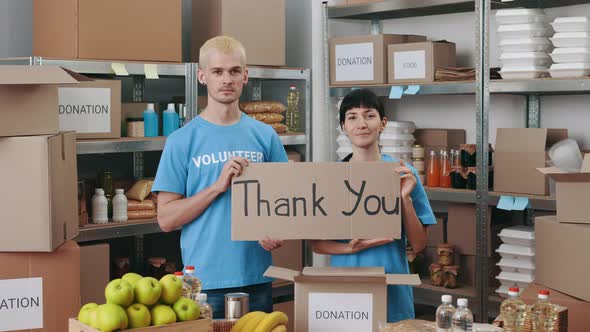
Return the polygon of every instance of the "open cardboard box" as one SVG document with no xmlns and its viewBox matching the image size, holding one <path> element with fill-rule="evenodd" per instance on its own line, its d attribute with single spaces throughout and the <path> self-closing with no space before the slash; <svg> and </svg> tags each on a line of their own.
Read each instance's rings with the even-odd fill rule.
<svg viewBox="0 0 590 332">
<path fill-rule="evenodd" d="M 159 326 L 152 326 L 144 328 L 140 328 L 132 329 L 132 331 L 137 332 L 142 332 L 146 331 L 153 332 L 209 332 L 211 321 L 208 319 L 193 320 L 195 321 L 182 322 Z M 69 332 L 100 332 L 100 330 L 94 328 L 82 323 L 76 319 L 70 318 L 69 321 Z"/>
<path fill-rule="evenodd" d="M 419 275 L 413 274 L 385 274 L 383 267 L 334 268 L 330 267 L 307 267 L 300 271 L 270 266 L 264 275 L 270 277 L 284 279 L 295 283 L 295 331 L 301 332 L 314 331 L 325 331 L 356 332 L 361 331 L 365 332 L 378 331 L 378 322 L 386 322 L 387 316 L 387 285 L 420 285 Z"/>
<path fill-rule="evenodd" d="M 557 221 L 567 223 L 579 223 L 590 224 L 590 206 L 588 198 L 590 195 L 590 153 L 586 153 L 580 172 L 567 172 L 555 167 L 541 168 L 537 168 L 538 171 L 556 181 L 556 191 Z"/>
</svg>

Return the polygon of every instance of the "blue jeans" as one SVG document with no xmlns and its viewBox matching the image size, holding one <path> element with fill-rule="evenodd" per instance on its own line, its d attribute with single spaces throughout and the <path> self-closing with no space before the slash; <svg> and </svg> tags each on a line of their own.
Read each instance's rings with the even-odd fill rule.
<svg viewBox="0 0 590 332">
<path fill-rule="evenodd" d="M 260 284 L 232 288 L 214 289 L 201 291 L 207 294 L 207 302 L 211 305 L 213 312 L 213 319 L 221 319 L 225 318 L 225 299 L 224 295 L 228 293 L 238 292 L 249 293 L 249 305 L 250 311 L 263 311 L 269 313 L 273 311 L 272 287 L 272 283 L 264 283 Z"/>
</svg>

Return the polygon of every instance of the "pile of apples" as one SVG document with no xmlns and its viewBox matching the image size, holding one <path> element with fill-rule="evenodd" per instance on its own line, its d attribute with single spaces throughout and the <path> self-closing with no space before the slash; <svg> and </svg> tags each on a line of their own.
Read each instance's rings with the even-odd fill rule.
<svg viewBox="0 0 590 332">
<path fill-rule="evenodd" d="M 150 277 L 146 277 L 133 273 L 127 273 L 120 279 L 114 279 L 105 287 L 105 294 L 106 304 L 87 303 L 81 309 L 78 316 L 79 321 L 104 332 L 153 326 L 157 326 L 180 322 L 195 320 L 200 317 L 200 308 L 198 304 L 190 299 L 182 297 L 183 281 L 176 276 L 171 274 L 163 276 L 160 280 Z"/>
</svg>

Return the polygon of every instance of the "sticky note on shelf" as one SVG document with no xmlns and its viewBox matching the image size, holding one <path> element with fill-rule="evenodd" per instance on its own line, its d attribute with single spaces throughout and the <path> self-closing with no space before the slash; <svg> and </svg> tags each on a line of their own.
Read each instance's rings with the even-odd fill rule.
<svg viewBox="0 0 590 332">
<path fill-rule="evenodd" d="M 514 205 L 514 197 L 510 196 L 501 196 L 497 206 L 498 209 L 507 210 L 509 211 L 513 209 Z"/>
<path fill-rule="evenodd" d="M 522 211 L 523 210 L 527 208 L 529 204 L 529 199 L 526 197 L 514 197 L 514 204 L 512 208 L 512 210 Z"/>
<path fill-rule="evenodd" d="M 146 79 L 159 79 L 157 65 L 155 64 L 144 64 L 144 71 Z"/>
<path fill-rule="evenodd" d="M 416 95 L 420 90 L 420 86 L 418 85 L 409 85 L 405 91 L 403 93 L 407 95 Z"/>
<path fill-rule="evenodd" d="M 404 91 L 402 86 L 392 86 L 390 90 L 389 97 L 391 99 L 401 99 L 403 92 Z"/>
<path fill-rule="evenodd" d="M 129 74 L 126 69 L 124 64 L 120 63 L 112 63 L 111 66 L 111 68 L 115 74 L 115 75 L 120 76 L 129 76 Z"/>
</svg>

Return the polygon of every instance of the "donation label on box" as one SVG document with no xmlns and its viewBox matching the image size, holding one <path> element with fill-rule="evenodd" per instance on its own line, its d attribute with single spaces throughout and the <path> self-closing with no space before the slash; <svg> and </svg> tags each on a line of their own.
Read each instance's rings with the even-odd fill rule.
<svg viewBox="0 0 590 332">
<path fill-rule="evenodd" d="M 109 133 L 111 130 L 111 90 L 108 88 L 58 88 L 58 95 L 59 107 L 58 105 L 60 131 L 75 131 L 78 133 Z"/>
<path fill-rule="evenodd" d="M 355 43 L 353 44 L 343 44 L 335 46 L 335 65 L 336 81 L 362 81 L 366 80 L 370 81 L 374 79 L 374 47 L 373 43 Z"/>
<path fill-rule="evenodd" d="M 309 293 L 309 332 L 334 331 L 346 332 L 371 331 L 373 326 L 373 294 L 369 293 Z"/>
<path fill-rule="evenodd" d="M 394 79 L 422 79 L 426 78 L 426 53 L 423 49 L 418 51 L 413 51 L 395 52 L 394 55 Z"/>
<path fill-rule="evenodd" d="M 0 280 L 0 331 L 7 331 L 43 328 L 43 285 L 42 278 L 24 278 L 20 279 L 12 279 Z"/>
</svg>

